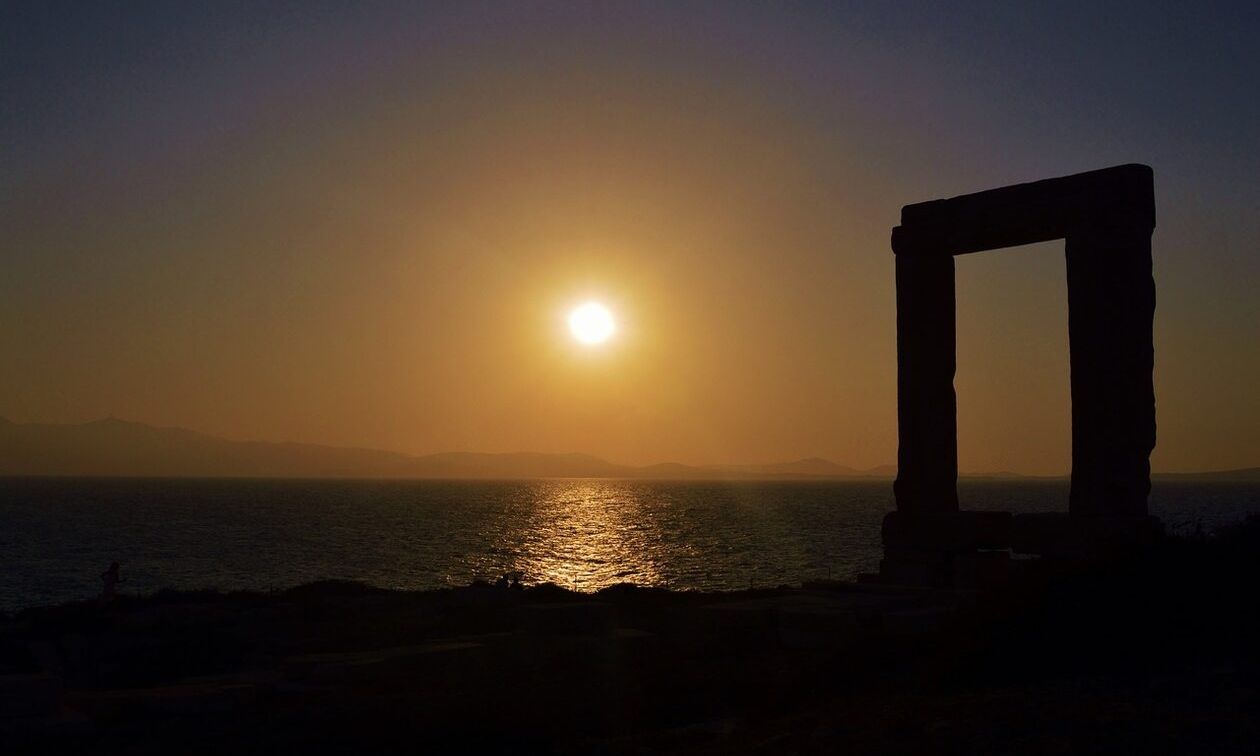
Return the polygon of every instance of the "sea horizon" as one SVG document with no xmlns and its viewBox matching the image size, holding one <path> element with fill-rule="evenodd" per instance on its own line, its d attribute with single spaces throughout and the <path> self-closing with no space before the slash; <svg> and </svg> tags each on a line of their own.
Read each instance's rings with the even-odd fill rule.
<svg viewBox="0 0 1260 756">
<path fill-rule="evenodd" d="M 0 477 L 0 550 L 7 567 L 0 579 L 0 612 L 96 597 L 100 572 L 112 561 L 122 562 L 128 593 L 151 593 L 163 589 L 276 590 L 325 579 L 353 580 L 383 588 L 418 590 L 457 587 L 519 571 L 528 585 L 551 582 L 586 593 L 624 582 L 676 590 L 738 590 L 829 578 L 849 580 L 876 569 L 881 555 L 880 521 L 895 505 L 888 480 L 778 480 L 666 481 L 563 478 L 509 481 L 465 480 Z M 1209 533 L 1260 510 L 1260 484 L 1155 480 L 1150 508 L 1173 533 Z M 1067 479 L 961 479 L 959 489 L 963 509 L 1003 509 L 1015 512 L 1067 511 Z"/>
</svg>

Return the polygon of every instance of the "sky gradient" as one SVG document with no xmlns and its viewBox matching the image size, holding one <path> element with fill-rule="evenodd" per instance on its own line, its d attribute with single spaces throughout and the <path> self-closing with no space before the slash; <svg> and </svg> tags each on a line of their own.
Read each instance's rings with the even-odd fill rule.
<svg viewBox="0 0 1260 756">
<path fill-rule="evenodd" d="M 818 455 L 863 468 L 896 460 L 895 309 L 889 233 L 903 204 L 1133 161 L 1154 166 L 1159 218 L 1155 233 L 1157 446 L 1151 462 L 1159 472 L 1260 466 L 1260 141 L 1260 7 L 1255 4 L 982 3 L 936 8 L 916 4 L 560 3 L 300 3 L 243 5 L 3 3 L 0 20 L 0 415 L 16 421 L 80 422 L 110 415 L 237 438 L 370 446 L 406 451 L 582 451 L 627 464 L 764 462 Z M 1065 270 L 1060 242 L 958 258 L 959 461 L 962 471 L 1067 472 L 1070 452 Z M 605 302 L 619 319 L 616 337 L 595 350 L 574 343 L 564 325 L 569 309 L 590 298 Z"/>
</svg>

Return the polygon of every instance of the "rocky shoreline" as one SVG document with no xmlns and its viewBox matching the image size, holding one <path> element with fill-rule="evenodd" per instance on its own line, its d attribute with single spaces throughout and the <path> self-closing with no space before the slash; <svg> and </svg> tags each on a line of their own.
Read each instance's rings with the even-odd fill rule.
<svg viewBox="0 0 1260 756">
<path fill-rule="evenodd" d="M 1139 748 L 1162 753 L 1250 753 L 1260 745 L 1258 673 L 1260 522 L 1256 518 L 1214 540 L 1170 538 L 1148 552 L 1114 563 L 1046 568 L 1002 592 L 947 591 L 832 581 L 728 593 L 692 593 L 619 586 L 588 595 L 549 585 L 518 589 L 484 585 L 428 592 L 386 591 L 344 581 L 317 583 L 271 594 L 163 591 L 149 596 L 30 609 L 0 620 L 0 732 L 8 753 L 73 751 L 100 753 L 330 752 L 795 753 L 856 751 L 883 753 L 1106 753 Z"/>
</svg>

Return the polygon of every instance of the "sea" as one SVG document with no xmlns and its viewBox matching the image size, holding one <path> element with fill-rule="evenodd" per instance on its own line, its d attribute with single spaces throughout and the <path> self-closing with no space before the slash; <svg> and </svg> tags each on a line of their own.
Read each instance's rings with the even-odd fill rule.
<svg viewBox="0 0 1260 756">
<path fill-rule="evenodd" d="M 121 593 L 146 594 L 165 588 L 274 591 L 322 579 L 354 580 L 394 590 L 456 587 L 518 571 L 526 584 L 551 582 L 584 592 L 619 583 L 708 591 L 793 584 L 812 579 L 849 579 L 876 568 L 880 555 L 880 521 L 893 506 L 891 481 L 663 482 L 597 479 L 498 481 L 0 478 L 0 612 L 93 598 L 100 592 L 101 574 L 113 560 L 123 563 Z M 1155 481 L 1149 507 L 1173 532 L 1210 534 L 1260 510 L 1260 484 Z M 1022 512 L 1067 510 L 1067 480 L 961 480 L 959 490 L 963 508 Z"/>
</svg>

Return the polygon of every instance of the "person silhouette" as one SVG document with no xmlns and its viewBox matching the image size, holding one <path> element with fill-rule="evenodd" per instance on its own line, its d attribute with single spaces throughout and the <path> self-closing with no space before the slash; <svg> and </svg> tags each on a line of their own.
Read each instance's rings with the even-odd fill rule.
<svg viewBox="0 0 1260 756">
<path fill-rule="evenodd" d="M 121 564 L 115 560 L 105 572 L 101 574 L 101 579 L 103 584 L 101 596 L 100 598 L 102 602 L 108 602 L 114 600 L 117 594 L 117 586 L 126 581 L 120 577 L 120 572 Z"/>
</svg>

